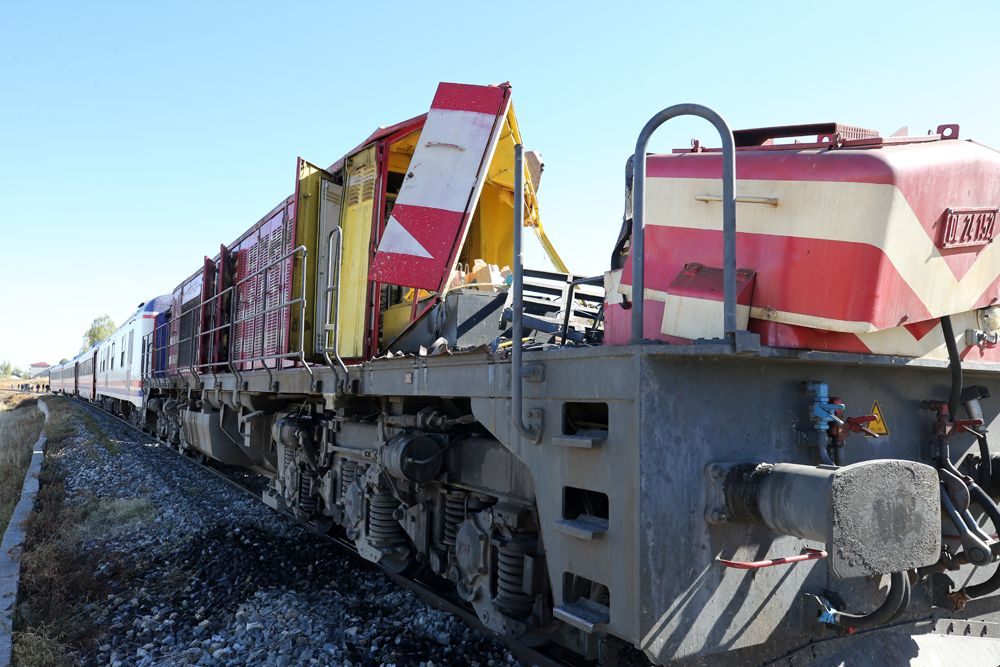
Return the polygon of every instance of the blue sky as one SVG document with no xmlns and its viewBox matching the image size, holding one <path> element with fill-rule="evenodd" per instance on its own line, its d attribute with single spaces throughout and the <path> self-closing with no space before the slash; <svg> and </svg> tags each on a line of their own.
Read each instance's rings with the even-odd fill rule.
<svg viewBox="0 0 1000 667">
<path fill-rule="evenodd" d="M 330 164 L 374 129 L 426 111 L 438 81 L 511 84 L 526 145 L 542 151 L 547 165 L 539 196 L 544 224 L 572 270 L 582 273 L 603 272 L 619 226 L 623 202 L 623 165 L 645 120 L 660 108 L 682 101 L 707 103 L 738 127 L 834 120 L 892 132 L 903 125 L 918 134 L 943 123 L 960 122 L 962 136 L 1000 147 L 998 65 L 995 44 L 1000 12 L 997 2 L 927 3 L 740 3 L 621 3 L 424 3 L 240 2 L 197 3 L 5 2 L 0 5 L 0 241 L 4 254 L 0 296 L 0 357 L 20 365 L 74 355 L 89 321 L 105 313 L 119 324 L 141 301 L 169 291 L 223 243 L 231 241 L 292 190 L 296 155 L 321 164 Z M 687 145 L 692 136 L 714 145 L 708 125 L 678 120 L 655 137 L 656 150 Z"/>
</svg>

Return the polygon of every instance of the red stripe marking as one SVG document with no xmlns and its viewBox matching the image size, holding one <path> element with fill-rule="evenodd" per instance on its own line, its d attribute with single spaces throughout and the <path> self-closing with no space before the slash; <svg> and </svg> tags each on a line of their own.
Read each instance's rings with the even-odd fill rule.
<svg viewBox="0 0 1000 667">
<path fill-rule="evenodd" d="M 823 318 L 857 322 L 870 322 L 880 330 L 899 326 L 903 317 L 919 322 L 933 317 L 917 295 L 901 277 L 880 249 L 866 244 L 759 234 L 737 233 L 737 265 L 758 271 L 753 306 Z M 721 264 L 722 237 L 719 231 L 673 227 L 649 226 L 646 231 L 646 288 L 666 291 L 672 280 L 686 263 Z M 627 260 L 622 277 L 622 284 L 631 284 L 631 261 Z"/>
<path fill-rule="evenodd" d="M 824 151 L 796 152 L 791 150 L 787 152 L 768 151 L 754 152 L 741 152 L 736 159 L 736 179 L 791 181 L 816 181 L 890 184 L 894 182 L 893 170 L 878 154 L 867 151 L 850 151 L 838 152 Z M 647 157 L 647 177 L 721 179 L 721 155 L 717 153 L 683 153 L 685 154 L 656 155 Z"/>
<path fill-rule="evenodd" d="M 751 319 L 748 328 L 760 335 L 762 344 L 773 347 L 835 351 L 870 354 L 871 350 L 855 334 L 827 331 L 763 320 Z"/>
<path fill-rule="evenodd" d="M 961 359 L 970 361 L 981 362 L 1000 362 L 1000 347 L 988 348 L 980 350 L 979 346 L 967 346 L 960 354 Z"/>
<path fill-rule="evenodd" d="M 431 105 L 432 109 L 467 111 L 492 115 L 497 115 L 502 111 L 501 107 L 509 87 L 508 83 L 500 86 L 484 86 L 449 83 L 440 83 Z"/>
<path fill-rule="evenodd" d="M 1000 206 L 1000 153 L 968 142 L 944 141 L 925 145 L 892 147 L 861 151 L 740 151 L 736 160 L 737 178 L 759 180 L 849 182 L 894 185 L 899 189 L 930 239 L 936 242 L 940 236 L 946 207 Z M 717 153 L 680 154 L 650 156 L 647 160 L 647 172 L 649 177 L 721 179 L 721 155 Z M 977 261 L 984 247 L 941 250 L 943 258 L 957 279 L 961 279 Z"/>
<path fill-rule="evenodd" d="M 430 290 L 438 290 L 449 267 L 445 266 L 463 223 L 466 213 L 433 208 L 402 204 L 397 204 L 393 209 L 393 216 L 433 257 L 427 258 L 378 250 L 371 263 L 369 279 Z"/>
<path fill-rule="evenodd" d="M 938 319 L 925 320 L 926 321 L 903 325 L 918 342 L 938 325 L 939 321 Z"/>
</svg>

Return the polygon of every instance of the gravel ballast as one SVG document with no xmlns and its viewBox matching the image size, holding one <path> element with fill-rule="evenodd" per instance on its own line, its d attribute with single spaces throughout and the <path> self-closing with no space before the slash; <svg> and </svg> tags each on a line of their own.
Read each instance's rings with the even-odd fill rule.
<svg viewBox="0 0 1000 667">
<path fill-rule="evenodd" d="M 87 664 L 130 665 L 501 665 L 517 663 L 504 645 L 471 629 L 453 615 L 433 609 L 370 566 L 244 494 L 188 460 L 91 406 L 80 406 L 89 411 L 105 433 L 77 436 L 45 461 L 65 476 L 66 504 L 93 503 L 96 508 L 79 528 L 82 553 L 109 592 L 107 599 L 87 608 L 98 631 L 92 652 L 78 657 Z"/>
</svg>

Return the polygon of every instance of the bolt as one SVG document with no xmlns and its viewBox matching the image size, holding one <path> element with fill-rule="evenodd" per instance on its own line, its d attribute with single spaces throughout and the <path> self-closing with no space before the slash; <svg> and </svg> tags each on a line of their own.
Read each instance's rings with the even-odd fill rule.
<svg viewBox="0 0 1000 667">
<path fill-rule="evenodd" d="M 714 523 L 721 523 L 726 521 L 727 519 L 726 513 L 719 509 L 714 509 L 711 513 L 711 521 Z"/>
</svg>

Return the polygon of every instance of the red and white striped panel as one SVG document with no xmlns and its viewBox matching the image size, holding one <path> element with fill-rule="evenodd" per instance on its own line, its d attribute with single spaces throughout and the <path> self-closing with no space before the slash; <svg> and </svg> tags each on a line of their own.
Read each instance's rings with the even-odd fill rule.
<svg viewBox="0 0 1000 667">
<path fill-rule="evenodd" d="M 483 177 L 495 150 L 502 119 L 506 114 L 510 98 L 510 86 L 482 86 L 442 83 L 438 87 L 407 174 L 390 217 L 382 234 L 369 274 L 371 280 L 435 291 L 441 289 L 447 280 L 483 185 Z"/>
<path fill-rule="evenodd" d="M 939 246 L 943 213 L 950 207 L 1000 206 L 1000 154 L 979 145 L 954 140 L 859 151 L 767 151 L 739 153 L 737 157 L 737 194 L 775 204 L 739 203 L 737 210 L 737 265 L 758 272 L 751 318 L 824 331 L 858 334 L 872 333 L 991 305 L 1000 297 L 1000 244 L 992 243 L 970 248 L 944 249 Z M 646 287 L 663 291 L 686 263 L 720 264 L 721 258 L 721 207 L 710 199 L 720 193 L 720 161 L 717 153 L 649 157 L 646 208 Z M 631 266 L 628 262 L 621 280 L 624 286 L 630 282 Z"/>
</svg>

